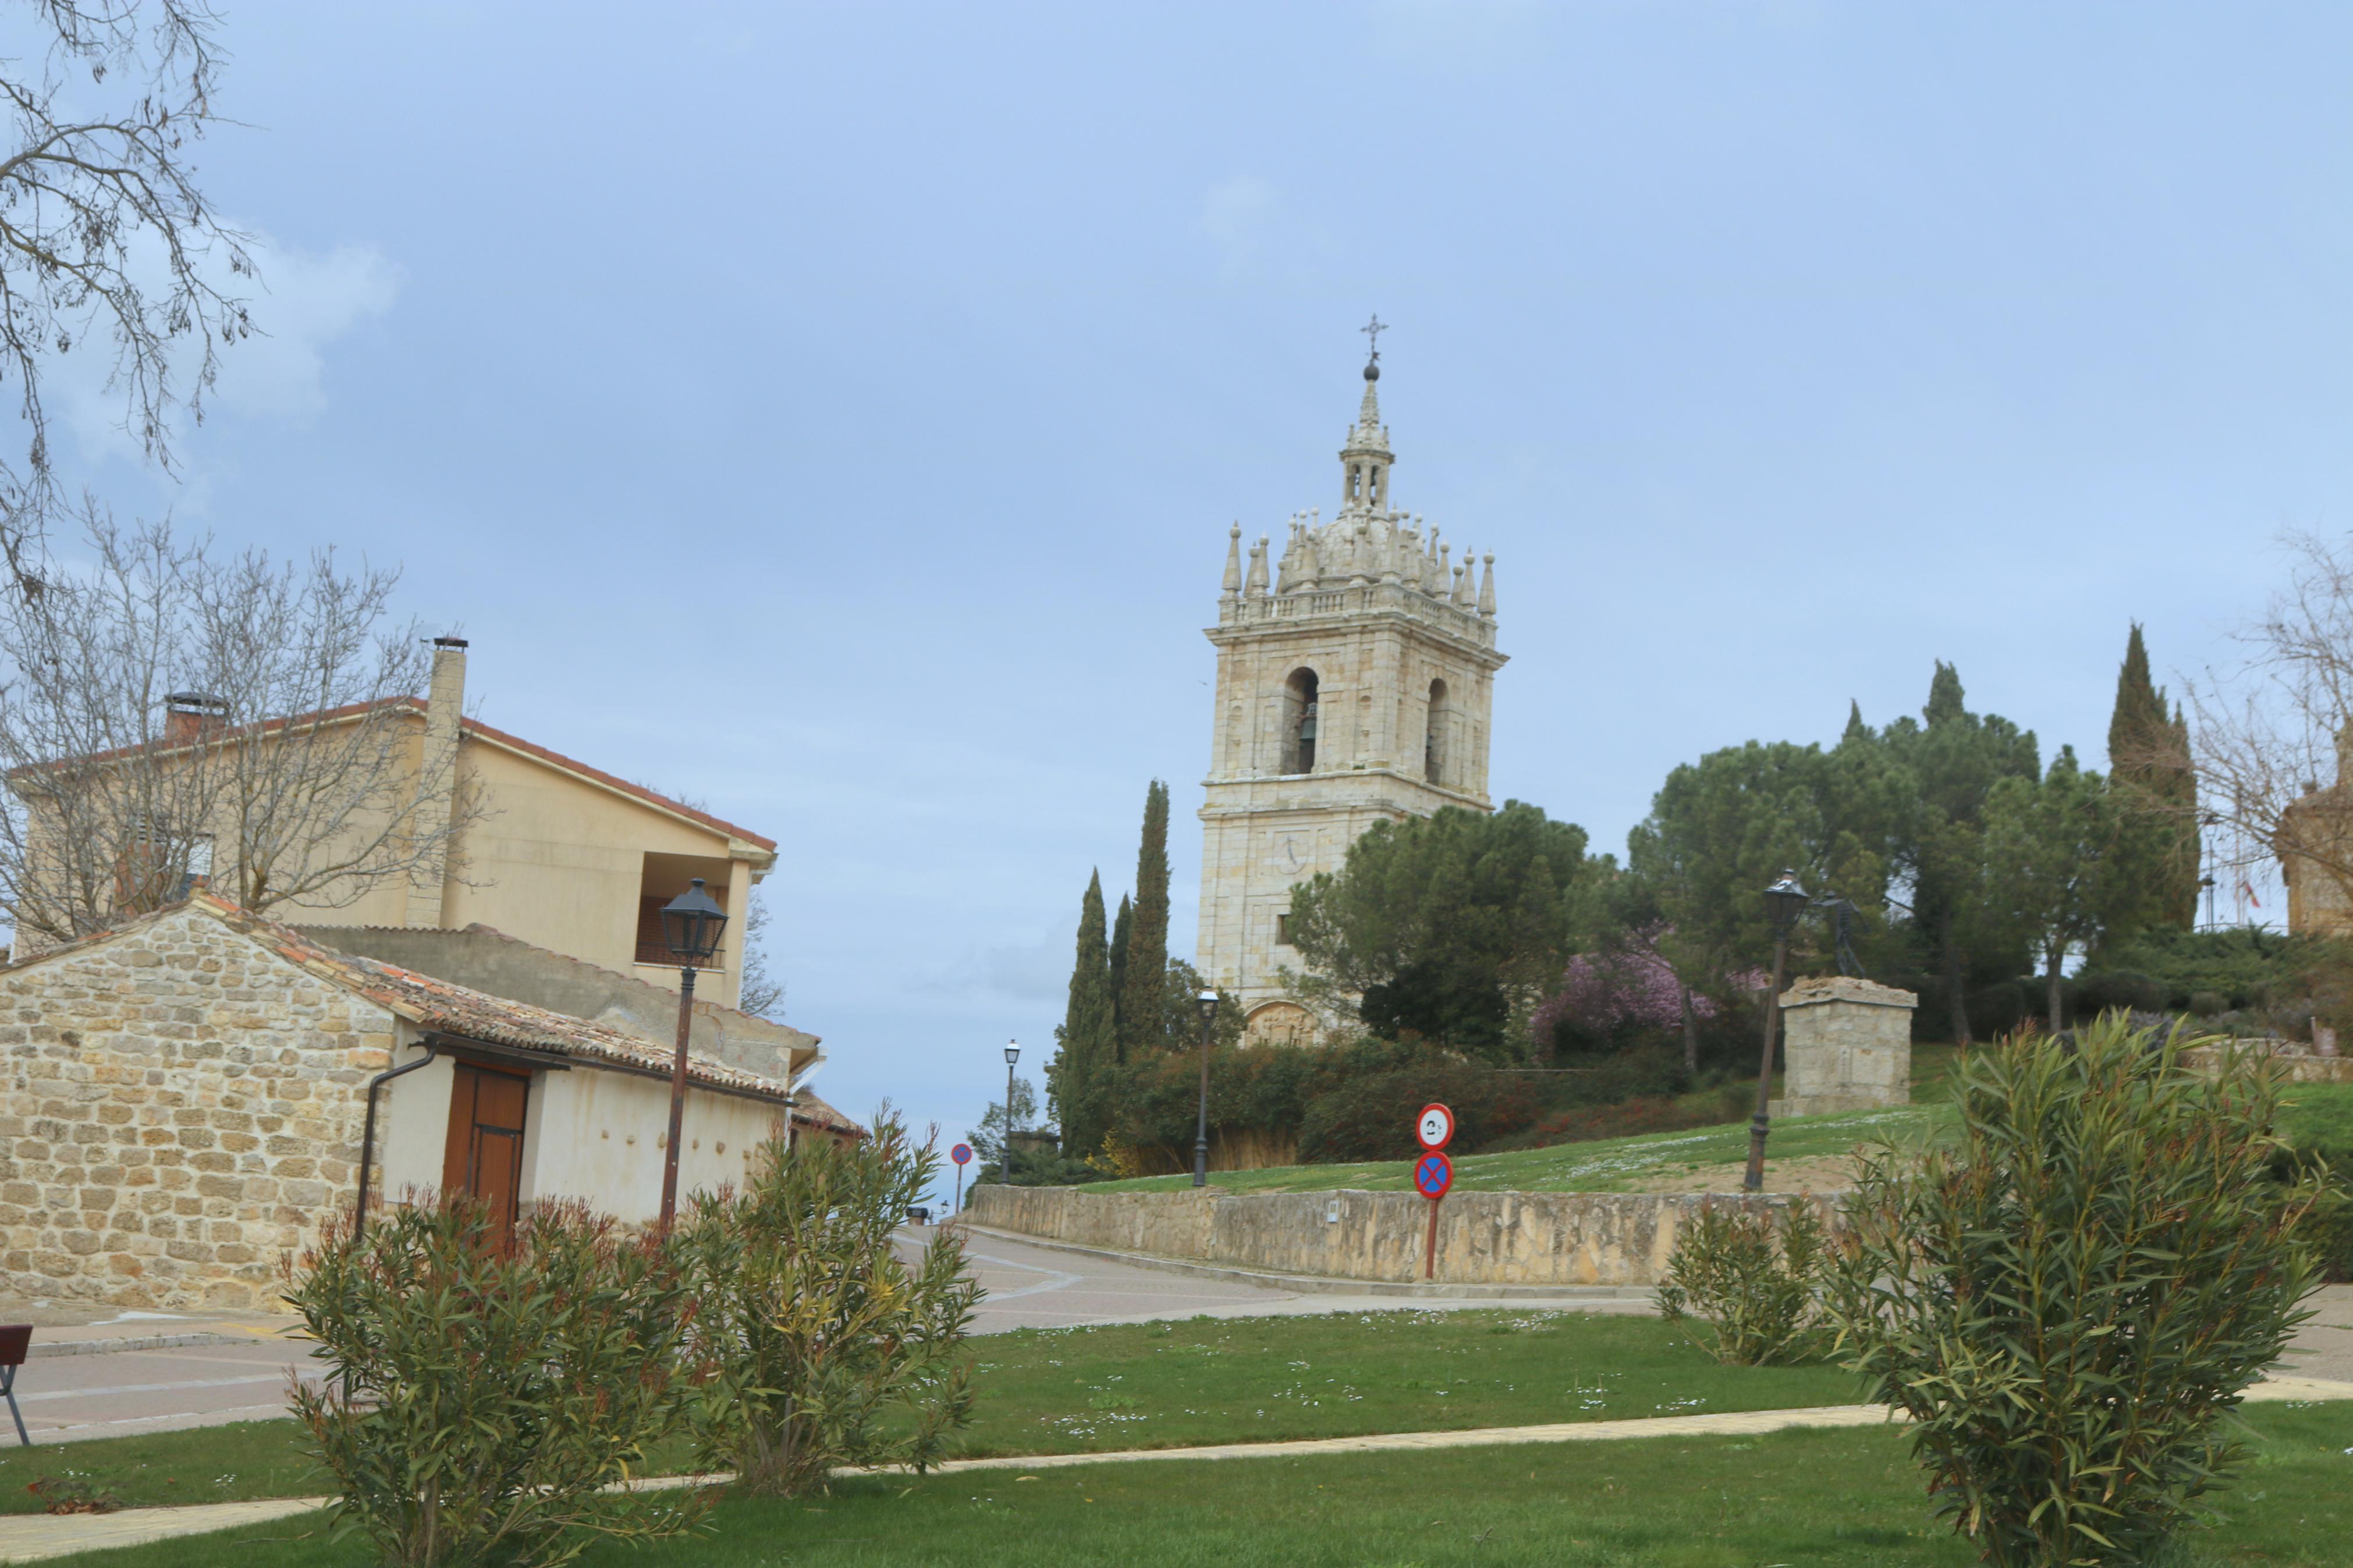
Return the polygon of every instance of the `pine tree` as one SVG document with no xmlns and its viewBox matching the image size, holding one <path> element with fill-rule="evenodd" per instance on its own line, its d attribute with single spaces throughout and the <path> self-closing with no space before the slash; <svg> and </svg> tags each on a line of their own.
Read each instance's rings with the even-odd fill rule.
<svg viewBox="0 0 2353 1568">
<path fill-rule="evenodd" d="M 1121 1040 L 1130 1053 L 1166 1044 L 1170 873 L 1166 849 L 1169 796 L 1166 784 L 1155 779 L 1148 787 L 1140 842 L 1131 923 L 1118 1013 Z"/>
<path fill-rule="evenodd" d="M 2200 852 L 2196 819 L 2196 788 L 2189 760 L 2187 728 L 2178 706 L 2169 713 L 2165 691 L 2154 685 L 2141 626 L 2132 622 L 2108 733 L 2110 778 L 2122 801 L 2151 838 L 2151 861 L 2159 868 L 2144 914 L 2149 923 L 2189 930 L 2195 924 Z"/>
<path fill-rule="evenodd" d="M 1082 1158 L 1097 1150 L 1105 1131 L 1103 1110 L 1108 1076 L 1116 1056 L 1114 1006 L 1104 907 L 1099 873 L 1092 873 L 1082 901 L 1065 1019 L 1057 1032 L 1060 1051 L 1047 1070 L 1050 1106 L 1062 1133 L 1062 1149 L 1071 1156 Z"/>
<path fill-rule="evenodd" d="M 1108 960 L 1110 992 L 1113 1012 L 1113 1059 L 1116 1064 L 1124 1065 L 1127 1060 L 1126 1048 L 1127 1034 L 1124 1011 L 1125 980 L 1134 921 L 1132 901 L 1127 895 L 1123 895 L 1108 945 Z"/>
</svg>

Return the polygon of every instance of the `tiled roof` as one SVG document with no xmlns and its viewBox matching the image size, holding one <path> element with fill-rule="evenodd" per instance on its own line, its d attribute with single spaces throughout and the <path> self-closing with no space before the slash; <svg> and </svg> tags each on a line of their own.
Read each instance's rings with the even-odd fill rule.
<svg viewBox="0 0 2353 1568">
<path fill-rule="evenodd" d="M 867 1130 L 805 1087 L 795 1094 L 792 1119 L 816 1127 L 860 1138 L 867 1136 Z"/>
<path fill-rule="evenodd" d="M 377 1004 L 420 1028 L 468 1039 L 667 1075 L 674 1059 L 670 1050 L 633 1034 L 319 946 L 291 929 L 255 915 L 210 892 L 197 892 L 186 900 L 63 947 L 47 949 L 7 967 L 23 968 L 121 937 L 185 910 L 206 914 L 308 973 Z M 781 1100 L 790 1096 L 789 1083 L 690 1054 L 689 1079 L 704 1087 Z"/>
</svg>

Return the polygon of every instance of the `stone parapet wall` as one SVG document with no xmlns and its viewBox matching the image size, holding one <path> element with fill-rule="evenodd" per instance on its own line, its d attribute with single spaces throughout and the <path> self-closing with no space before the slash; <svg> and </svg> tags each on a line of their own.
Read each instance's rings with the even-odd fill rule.
<svg viewBox="0 0 2353 1568">
<path fill-rule="evenodd" d="M 313 1240 L 319 1220 L 353 1194 L 366 1080 L 388 1065 L 397 1026 L 392 1014 L 279 960 L 207 916 L 185 912 L 120 938 L 33 961 L 0 973 L 0 1294 L 152 1308 L 275 1309 L 282 1259 Z"/>
<path fill-rule="evenodd" d="M 975 1187 L 965 1215 L 975 1225 L 1103 1249 L 1281 1272 L 1377 1281 L 1421 1279 L 1430 1205 L 1415 1194 L 1357 1191 L 1281 1194 L 1089 1192 L 1085 1189 L 990 1186 Z M 1708 1205 L 1779 1211 L 1795 1202 L 1824 1202 L 1800 1195 L 1463 1193 L 1440 1205 L 1436 1278 L 1440 1283 L 1647 1287 L 1662 1281 L 1680 1228 Z"/>
<path fill-rule="evenodd" d="M 2319 1055 L 2309 1047 L 2296 1043 L 2251 1040 L 2236 1044 L 2224 1043 L 2189 1047 L 2181 1052 L 2181 1061 L 2193 1070 L 2211 1074 L 2220 1072 L 2232 1053 L 2267 1058 L 2288 1082 L 2353 1083 L 2353 1057 Z"/>
</svg>

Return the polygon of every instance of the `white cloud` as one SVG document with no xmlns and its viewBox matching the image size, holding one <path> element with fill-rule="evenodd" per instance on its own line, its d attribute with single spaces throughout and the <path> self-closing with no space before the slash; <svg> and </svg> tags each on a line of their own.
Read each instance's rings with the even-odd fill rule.
<svg viewBox="0 0 2353 1568">
<path fill-rule="evenodd" d="M 372 245 L 343 245 L 321 253 L 284 246 L 260 234 L 249 247 L 260 278 L 232 278 L 221 268 L 223 291 L 246 300 L 257 334 L 220 349 L 218 380 L 207 398 L 207 413 L 304 425 L 326 407 L 326 350 L 361 322 L 391 310 L 402 281 L 398 267 Z M 100 331 L 69 354 L 51 356 L 44 366 L 44 392 L 53 421 L 73 436 L 87 458 L 142 456 L 123 426 L 126 407 L 122 391 L 107 385 L 114 363 L 111 342 Z M 198 468 L 185 416 L 172 437 L 175 454 L 193 469 Z M 190 390 L 195 345 L 183 344 L 174 368 L 181 395 Z"/>
</svg>

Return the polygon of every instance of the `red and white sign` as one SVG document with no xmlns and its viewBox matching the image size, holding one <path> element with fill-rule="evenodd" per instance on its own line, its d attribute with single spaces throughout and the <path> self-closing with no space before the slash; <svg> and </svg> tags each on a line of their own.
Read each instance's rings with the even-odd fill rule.
<svg viewBox="0 0 2353 1568">
<path fill-rule="evenodd" d="M 1450 1108 L 1442 1103 L 1433 1102 L 1423 1109 L 1417 1121 L 1416 1132 L 1420 1145 L 1427 1150 L 1442 1150 L 1450 1142 L 1455 1130 L 1455 1120 Z"/>
</svg>

